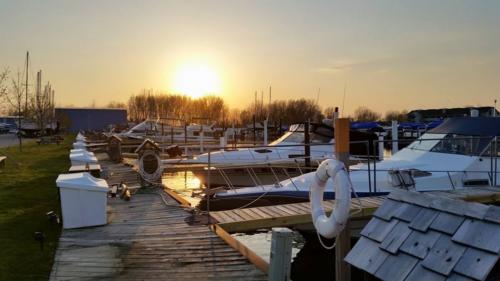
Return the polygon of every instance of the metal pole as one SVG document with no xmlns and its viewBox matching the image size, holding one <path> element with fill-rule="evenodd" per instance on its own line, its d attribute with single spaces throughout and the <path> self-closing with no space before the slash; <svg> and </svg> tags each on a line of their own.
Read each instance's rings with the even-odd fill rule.
<svg viewBox="0 0 500 281">
<path fill-rule="evenodd" d="M 200 153 L 203 153 L 204 151 L 204 136 L 203 127 L 201 127 L 200 136 Z"/>
<path fill-rule="evenodd" d="M 268 144 L 268 121 L 267 119 L 263 121 L 264 125 L 264 146 L 267 146 Z"/>
<path fill-rule="evenodd" d="M 371 178 L 370 161 L 371 156 L 370 153 L 370 140 L 366 141 L 368 160 L 367 162 L 368 168 L 368 178 L 369 190 L 370 194 L 372 192 L 371 183 Z"/>
<path fill-rule="evenodd" d="M 172 125 L 171 128 L 171 133 L 170 131 L 171 135 L 171 144 L 175 143 L 174 142 L 174 129 Z"/>
<path fill-rule="evenodd" d="M 494 144 L 495 148 L 494 158 L 495 156 L 494 163 L 494 170 L 495 174 L 494 179 L 494 186 L 497 186 L 497 166 L 498 150 L 497 137 L 496 135 L 494 140 L 495 146 Z"/>
<path fill-rule="evenodd" d="M 378 156 L 379 160 L 383 160 L 384 158 L 384 133 L 379 133 L 378 136 L 378 141 L 379 139 L 378 146 Z"/>
<path fill-rule="evenodd" d="M 207 203 L 207 217 L 209 224 L 210 222 L 210 198 L 211 194 L 210 190 L 211 180 L 210 176 L 211 174 L 211 152 L 209 148 L 208 151 L 208 165 L 207 180 L 207 184 L 206 188 L 208 192 L 206 195 Z"/>
<path fill-rule="evenodd" d="M 373 164 L 374 178 L 373 176 L 374 180 L 374 191 L 376 194 L 377 190 L 377 186 L 376 171 L 376 165 L 377 159 L 374 159 Z M 374 148 L 374 152 L 375 150 L 375 146 L 377 141 L 375 140 L 374 144 L 373 142 Z"/>
<path fill-rule="evenodd" d="M 392 155 L 393 155 L 398 152 L 399 148 L 398 139 L 398 122 L 395 120 L 393 120 L 392 123 L 392 128 L 391 132 L 392 136 Z"/>
<path fill-rule="evenodd" d="M 310 154 L 311 156 L 310 149 L 310 136 L 309 131 L 310 123 L 309 119 L 304 125 L 304 140 L 305 158 L 305 166 L 307 167 L 311 167 L 311 163 Z"/>
<path fill-rule="evenodd" d="M 253 143 L 255 147 L 256 144 L 256 117 L 257 116 L 253 115 Z"/>
</svg>

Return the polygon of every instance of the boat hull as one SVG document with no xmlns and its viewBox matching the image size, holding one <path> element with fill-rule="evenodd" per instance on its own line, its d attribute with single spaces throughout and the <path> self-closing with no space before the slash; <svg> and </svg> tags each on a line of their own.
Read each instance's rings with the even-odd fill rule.
<svg viewBox="0 0 500 281">
<path fill-rule="evenodd" d="M 210 211 L 230 210 L 231 209 L 257 207 L 268 206 L 282 204 L 287 204 L 309 202 L 309 191 L 292 191 L 290 192 L 274 192 L 246 195 L 245 194 L 222 197 L 210 197 L 209 200 Z M 363 197 L 387 195 L 389 192 L 368 192 L 364 193 L 357 193 L 356 197 Z M 197 207 L 202 210 L 207 210 L 207 199 L 205 198 L 200 201 Z M 335 192 L 325 192 L 324 196 L 325 200 L 330 200 L 335 199 Z M 354 198 L 354 194 L 351 196 Z"/>
</svg>

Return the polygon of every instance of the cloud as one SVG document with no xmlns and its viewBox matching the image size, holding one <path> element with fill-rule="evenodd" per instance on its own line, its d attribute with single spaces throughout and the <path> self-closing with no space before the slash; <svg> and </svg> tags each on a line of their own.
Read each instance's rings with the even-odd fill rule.
<svg viewBox="0 0 500 281">
<path fill-rule="evenodd" d="M 381 65 L 386 63 L 393 58 L 391 57 L 387 57 L 383 58 L 377 58 L 357 59 L 347 58 L 330 60 L 327 65 L 318 67 L 315 70 L 324 73 L 332 73 L 336 74 L 338 73 L 350 71 L 354 69 L 363 68 L 367 69 L 368 68 L 375 71 L 380 71 Z M 384 71 L 387 71 L 387 68 L 384 68 Z"/>
</svg>

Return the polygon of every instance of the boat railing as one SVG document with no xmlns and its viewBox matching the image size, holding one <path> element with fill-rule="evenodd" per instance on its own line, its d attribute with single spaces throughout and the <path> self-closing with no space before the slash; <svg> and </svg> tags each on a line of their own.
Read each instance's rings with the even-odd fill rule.
<svg viewBox="0 0 500 281">
<path fill-rule="evenodd" d="M 473 157 L 484 158 L 489 158 L 490 164 L 490 171 L 480 171 L 464 170 L 460 171 L 452 170 L 419 170 L 423 172 L 436 173 L 440 172 L 447 174 L 451 188 L 455 189 L 456 187 L 451 174 L 455 173 L 481 173 L 488 174 L 489 184 L 492 186 L 497 186 L 498 182 L 497 178 L 498 174 L 498 166 L 497 162 L 500 155 L 498 139 L 498 136 L 455 136 L 450 140 L 457 141 L 463 140 L 472 142 L 473 141 L 486 141 L 489 143 L 481 150 L 476 150 L 472 147 L 467 151 L 470 153 L 453 153 L 456 154 Z M 366 171 L 368 176 L 369 193 L 378 193 L 377 182 L 377 172 L 389 172 L 390 170 L 377 168 L 377 162 L 378 162 L 384 159 L 383 151 L 380 151 L 387 143 L 392 144 L 408 143 L 418 141 L 419 143 L 428 141 L 430 142 L 443 141 L 444 138 L 427 138 L 425 139 L 407 139 L 389 140 L 381 139 L 377 140 L 357 141 L 351 142 L 351 146 L 354 143 L 363 144 L 366 146 L 368 153 L 364 155 L 357 155 L 355 156 L 366 160 L 366 169 L 356 169 Z M 378 155 L 375 155 L 369 151 L 376 151 L 378 148 Z M 433 151 L 431 147 L 428 151 L 433 152 L 441 152 L 439 151 Z"/>
</svg>

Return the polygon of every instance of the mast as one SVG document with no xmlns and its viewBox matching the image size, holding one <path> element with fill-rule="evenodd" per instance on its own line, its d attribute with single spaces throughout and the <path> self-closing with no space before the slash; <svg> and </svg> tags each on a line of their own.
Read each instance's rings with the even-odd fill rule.
<svg viewBox="0 0 500 281">
<path fill-rule="evenodd" d="M 25 107 L 24 116 L 27 117 L 28 101 L 28 81 L 29 63 L 29 50 L 26 55 L 26 75 L 25 92 Z"/>
</svg>

